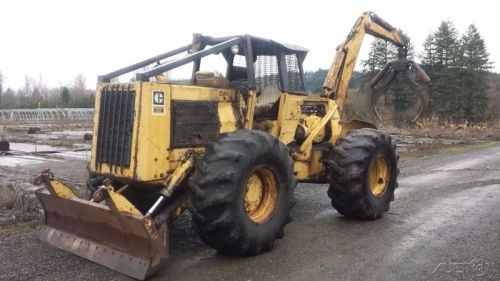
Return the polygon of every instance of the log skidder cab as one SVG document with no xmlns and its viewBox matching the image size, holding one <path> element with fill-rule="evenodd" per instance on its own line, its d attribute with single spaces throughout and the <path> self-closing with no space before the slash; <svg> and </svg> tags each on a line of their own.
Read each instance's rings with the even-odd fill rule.
<svg viewBox="0 0 500 281">
<path fill-rule="evenodd" d="M 309 97 L 305 92 L 302 64 L 308 51 L 304 48 L 248 35 L 215 38 L 195 34 L 190 44 L 99 77 L 97 88 L 91 160 L 89 164 L 88 197 L 84 199 L 77 197 L 74 191 L 46 170 L 35 180 L 36 184 L 44 184 L 46 189 L 36 193 L 45 211 L 45 225 L 40 233 L 40 240 L 138 279 L 144 279 L 155 272 L 168 256 L 168 224 L 186 209 L 190 211 L 194 225 L 202 240 L 219 252 L 240 255 L 255 255 L 272 249 L 276 239 L 284 237 L 284 227 L 290 220 L 290 210 L 294 204 L 293 193 L 297 182 L 329 183 L 328 195 L 334 207 L 346 217 L 361 219 L 378 219 L 388 210 L 397 186 L 398 157 L 390 136 L 376 129 L 371 123 L 358 120 L 341 120 L 348 85 L 363 37 L 367 33 L 386 40 L 404 49 L 405 43 L 399 32 L 369 11 L 359 17 L 346 40 L 339 46 L 324 84 L 322 97 Z M 399 60 L 390 64 L 383 72 L 406 73 L 414 70 L 426 85 L 417 84 L 420 96 L 425 98 L 428 78 L 418 65 L 406 59 L 402 50 Z M 191 67 L 190 80 L 176 80 L 172 72 L 187 65 Z M 134 83 L 111 83 L 111 79 L 136 71 Z M 220 73 L 206 70 L 214 65 L 212 58 L 219 58 Z M 376 94 L 387 85 L 379 87 L 373 83 Z"/>
</svg>

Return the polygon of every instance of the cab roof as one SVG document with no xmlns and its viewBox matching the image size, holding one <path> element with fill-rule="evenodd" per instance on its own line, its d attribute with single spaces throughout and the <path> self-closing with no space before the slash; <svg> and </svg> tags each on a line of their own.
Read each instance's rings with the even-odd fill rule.
<svg viewBox="0 0 500 281">
<path fill-rule="evenodd" d="M 297 45 L 284 43 L 269 39 L 259 37 L 251 35 L 234 35 L 236 36 L 219 37 L 215 37 L 203 36 L 203 39 L 207 45 L 214 45 L 222 43 L 233 38 L 250 38 L 252 44 L 252 48 L 254 55 L 270 55 L 282 52 L 286 54 L 300 54 L 302 58 L 308 53 L 308 49 Z"/>
</svg>

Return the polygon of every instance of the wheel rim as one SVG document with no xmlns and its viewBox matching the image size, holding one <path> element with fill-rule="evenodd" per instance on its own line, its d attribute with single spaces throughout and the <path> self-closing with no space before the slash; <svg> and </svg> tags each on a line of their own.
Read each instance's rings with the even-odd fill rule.
<svg viewBox="0 0 500 281">
<path fill-rule="evenodd" d="M 244 202 L 245 210 L 249 218 L 254 222 L 260 224 L 265 222 L 273 215 L 277 205 L 279 192 L 279 183 L 276 174 L 271 167 L 264 165 L 258 167 L 252 172 L 247 181 Z"/>
<path fill-rule="evenodd" d="M 370 170 L 370 174 L 369 178 L 370 184 L 370 189 L 372 193 L 375 197 L 380 197 L 384 195 L 387 189 L 389 181 L 389 167 L 388 162 L 385 156 L 378 156 L 375 160 L 371 165 Z"/>
</svg>

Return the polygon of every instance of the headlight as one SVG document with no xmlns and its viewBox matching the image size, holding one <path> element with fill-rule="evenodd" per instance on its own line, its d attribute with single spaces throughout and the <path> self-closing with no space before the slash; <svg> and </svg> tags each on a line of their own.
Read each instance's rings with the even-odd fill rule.
<svg viewBox="0 0 500 281">
<path fill-rule="evenodd" d="M 230 46 L 232 47 L 230 48 L 232 53 L 234 54 L 238 54 L 239 52 L 239 45 L 235 44 L 237 45 Z"/>
</svg>

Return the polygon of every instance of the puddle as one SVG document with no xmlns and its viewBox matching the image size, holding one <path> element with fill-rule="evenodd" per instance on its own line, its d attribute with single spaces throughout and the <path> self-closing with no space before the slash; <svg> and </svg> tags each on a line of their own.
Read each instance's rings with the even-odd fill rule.
<svg viewBox="0 0 500 281">
<path fill-rule="evenodd" d="M 47 145 L 38 145 L 27 143 L 10 143 L 11 151 L 8 151 L 13 155 L 8 155 L 0 156 L 0 166 L 5 166 L 12 167 L 29 165 L 42 164 L 51 161 L 61 161 L 57 158 L 66 159 L 90 160 L 90 144 L 78 144 L 75 148 L 71 149 L 64 147 L 58 147 Z M 35 153 L 36 150 L 39 153 L 46 153 L 46 156 L 40 155 L 26 154 L 29 153 Z M 83 149 L 88 149 L 81 151 Z"/>
<path fill-rule="evenodd" d="M 488 155 L 484 155 L 476 158 L 465 160 L 461 160 L 454 163 L 451 163 L 441 167 L 434 169 L 434 171 L 438 171 L 441 170 L 446 171 L 459 170 L 475 168 L 479 168 L 482 164 L 490 163 L 498 161 L 498 160 L 500 156 L 500 152 L 496 152 Z"/>
<path fill-rule="evenodd" d="M 44 140 L 59 140 L 63 139 L 79 141 L 83 141 L 83 138 L 86 133 L 92 133 L 92 131 L 90 130 L 64 130 L 62 131 L 56 131 L 43 133 L 43 132 L 37 135 L 38 139 L 43 141 Z"/>
<path fill-rule="evenodd" d="M 400 186 L 402 186 L 413 185 L 411 186 L 419 185 L 419 186 L 431 184 L 450 177 L 453 173 L 450 171 L 444 171 L 440 170 L 434 173 L 418 175 L 406 177 L 403 177 L 398 180 Z"/>
<path fill-rule="evenodd" d="M 67 150 L 67 148 L 50 146 L 51 145 L 38 145 L 27 143 L 12 143 L 11 141 L 10 146 L 10 150 L 14 152 L 33 152 L 37 151 L 39 152 L 46 151 L 50 152 L 54 151 Z"/>
<path fill-rule="evenodd" d="M 32 165 L 41 164 L 46 163 L 50 161 L 55 161 L 51 159 L 50 160 L 42 157 L 25 155 L 26 156 L 0 156 L 0 166 L 15 167 L 19 166 Z"/>
</svg>

